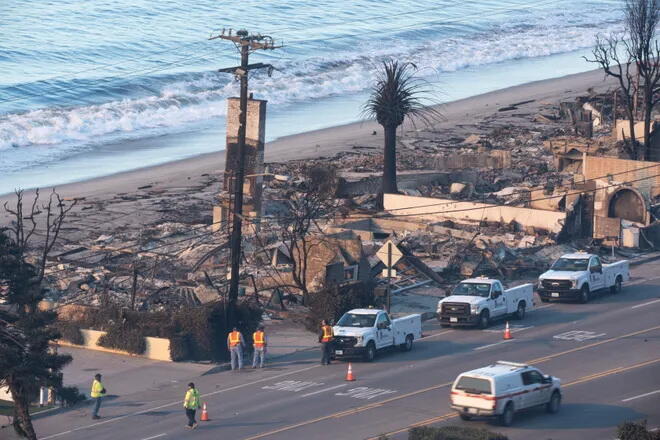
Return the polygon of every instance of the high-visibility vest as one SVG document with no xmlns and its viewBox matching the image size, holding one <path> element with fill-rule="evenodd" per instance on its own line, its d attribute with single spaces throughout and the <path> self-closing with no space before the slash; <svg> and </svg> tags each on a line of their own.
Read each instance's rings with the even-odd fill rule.
<svg viewBox="0 0 660 440">
<path fill-rule="evenodd" d="M 99 381 L 95 379 L 92 384 L 91 390 L 90 394 L 92 398 L 96 398 L 101 397 L 105 394 L 102 392 L 104 388 L 103 384 Z"/>
<path fill-rule="evenodd" d="M 322 338 L 322 342 L 328 342 L 332 341 L 333 337 L 333 331 L 331 326 L 327 325 L 323 326 L 322 327 L 323 334 Z"/>
<path fill-rule="evenodd" d="M 234 347 L 240 344 L 240 333 L 237 331 L 232 331 L 230 334 L 230 347 Z"/>
<path fill-rule="evenodd" d="M 253 344 L 255 348 L 263 348 L 265 345 L 265 335 L 263 331 L 257 331 L 253 333 Z"/>
<path fill-rule="evenodd" d="M 200 395 L 197 389 L 191 387 L 186 393 L 183 406 L 187 409 L 198 409 L 200 406 Z"/>
</svg>

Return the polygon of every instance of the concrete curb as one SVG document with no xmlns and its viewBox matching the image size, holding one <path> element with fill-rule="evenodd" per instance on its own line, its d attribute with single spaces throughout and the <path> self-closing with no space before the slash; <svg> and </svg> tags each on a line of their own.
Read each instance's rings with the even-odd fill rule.
<svg viewBox="0 0 660 440">
<path fill-rule="evenodd" d="M 650 262 L 655 261 L 660 259 L 660 252 L 656 253 L 654 254 L 656 255 L 651 255 L 641 258 L 638 260 L 634 260 L 630 261 L 630 266 L 632 267 L 641 265 Z"/>
</svg>

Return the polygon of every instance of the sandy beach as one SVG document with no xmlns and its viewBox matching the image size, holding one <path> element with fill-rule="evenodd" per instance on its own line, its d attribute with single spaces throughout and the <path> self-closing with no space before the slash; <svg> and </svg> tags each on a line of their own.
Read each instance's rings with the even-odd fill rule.
<svg viewBox="0 0 660 440">
<path fill-rule="evenodd" d="M 220 189 L 216 183 L 224 168 L 224 151 L 183 160 L 79 182 L 59 186 L 55 189 L 65 198 L 83 198 L 88 207 L 95 203 L 107 202 L 114 199 L 120 203 L 113 212 L 121 216 L 121 223 L 127 226 L 157 219 L 138 208 L 153 196 L 161 199 L 170 194 L 181 196 L 186 193 L 203 201 L 204 206 L 210 207 L 212 195 Z M 533 115 L 544 106 L 585 94 L 590 90 L 599 92 L 613 88 L 613 82 L 604 79 L 603 71 L 596 70 L 557 78 L 528 83 L 440 105 L 444 120 L 426 130 L 440 137 L 450 132 L 454 135 L 469 136 L 484 118 L 500 118 L 504 124 L 511 113 L 497 110 L 516 104 L 516 115 Z M 380 148 L 382 144 L 382 131 L 380 126 L 373 121 L 365 121 L 283 137 L 267 144 L 265 158 L 267 163 L 280 162 L 299 159 L 330 158 L 339 152 L 352 150 L 356 147 Z M 14 200 L 13 194 L 0 196 L 0 203 Z M 412 130 L 411 124 L 406 124 L 403 130 Z M 6 215 L 2 212 L 2 224 L 7 221 Z M 34 190 L 26 190 L 26 197 L 30 196 Z M 84 204 L 79 204 L 77 210 L 84 209 Z M 110 221 L 106 216 L 100 216 L 99 221 L 105 218 Z M 47 189 L 41 189 L 43 195 Z"/>
</svg>

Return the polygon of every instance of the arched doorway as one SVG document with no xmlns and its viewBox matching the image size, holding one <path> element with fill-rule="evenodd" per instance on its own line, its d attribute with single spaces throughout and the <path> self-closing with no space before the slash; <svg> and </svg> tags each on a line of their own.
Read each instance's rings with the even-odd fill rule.
<svg viewBox="0 0 660 440">
<path fill-rule="evenodd" d="M 609 206 L 608 217 L 620 218 L 635 222 L 645 223 L 646 211 L 644 200 L 642 198 L 635 190 L 623 188 L 616 192 L 610 199 Z"/>
</svg>

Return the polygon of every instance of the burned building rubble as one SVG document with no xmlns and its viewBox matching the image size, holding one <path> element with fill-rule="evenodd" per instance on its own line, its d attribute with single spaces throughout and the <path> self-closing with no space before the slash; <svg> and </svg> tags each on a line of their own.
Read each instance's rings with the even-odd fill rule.
<svg viewBox="0 0 660 440">
<path fill-rule="evenodd" d="M 278 220 L 287 209 L 287 201 L 305 187 L 302 169 L 313 164 L 333 168 L 338 175 L 330 210 L 314 219 L 309 239 L 313 243 L 306 288 L 312 291 L 328 283 L 384 282 L 382 263 L 374 255 L 386 240 L 393 240 L 408 256 L 396 265 L 395 291 L 404 292 L 419 288 L 433 288 L 440 296 L 449 284 L 461 278 L 484 274 L 499 277 L 508 282 L 533 278 L 561 253 L 574 249 L 635 248 L 654 246 L 660 191 L 660 163 L 632 160 L 615 134 L 618 122 L 612 110 L 611 94 L 585 96 L 567 103 L 547 103 L 528 111 L 524 102 L 501 108 L 495 116 L 484 117 L 480 123 L 440 129 L 420 128 L 403 135 L 398 145 L 399 194 L 385 194 L 381 211 L 378 196 L 383 159 L 381 150 L 359 146 L 330 158 L 263 164 L 263 133 L 255 125 L 254 164 L 247 183 L 250 193 L 247 215 L 261 218 L 260 226 L 244 234 L 244 263 L 242 267 L 241 299 L 268 304 L 275 292 L 294 299 L 300 292 L 291 276 L 301 255 L 283 242 L 282 228 L 291 227 Z M 118 195 L 116 202 L 143 210 L 142 228 L 134 229 L 112 217 L 113 205 L 82 200 L 71 244 L 60 244 L 47 274 L 53 301 L 101 306 L 108 301 L 137 309 L 157 310 L 222 300 L 226 293 L 229 256 L 225 210 L 231 187 L 226 176 L 208 176 L 204 185 L 167 192 L 146 187 L 133 194 Z M 257 103 L 254 111 L 259 114 L 264 110 Z M 96 227 L 105 218 L 103 230 Z"/>
</svg>

